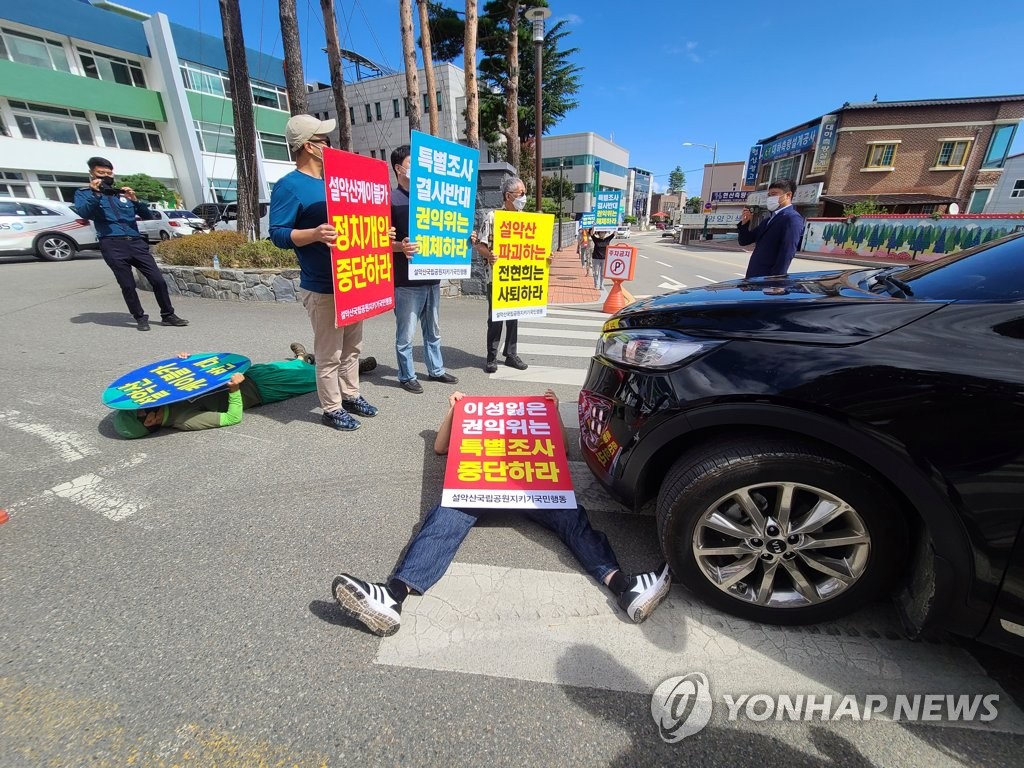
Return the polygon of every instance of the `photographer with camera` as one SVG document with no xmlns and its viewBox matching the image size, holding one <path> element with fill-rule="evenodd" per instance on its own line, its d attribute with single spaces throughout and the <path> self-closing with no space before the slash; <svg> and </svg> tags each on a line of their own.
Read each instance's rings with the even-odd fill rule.
<svg viewBox="0 0 1024 768">
<path fill-rule="evenodd" d="M 132 268 L 137 267 L 152 286 L 160 308 L 163 325 L 180 327 L 188 325 L 188 321 L 177 316 L 171 303 L 167 284 L 150 251 L 147 238 L 139 232 L 136 222 L 136 215 L 146 220 L 155 218 L 149 207 L 140 201 L 131 187 L 122 187 L 115 183 L 112 163 L 103 157 L 93 157 L 88 160 L 90 175 L 90 186 L 75 191 L 74 208 L 81 217 L 93 221 L 104 260 L 113 273 L 122 291 L 126 305 L 134 318 L 140 331 L 150 331 L 149 321 L 140 301 Z"/>
</svg>

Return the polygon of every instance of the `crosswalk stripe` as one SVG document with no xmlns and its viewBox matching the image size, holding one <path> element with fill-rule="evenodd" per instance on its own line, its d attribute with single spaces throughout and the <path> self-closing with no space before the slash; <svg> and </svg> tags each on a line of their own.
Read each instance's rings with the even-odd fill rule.
<svg viewBox="0 0 1024 768">
<path fill-rule="evenodd" d="M 527 343 L 518 343 L 518 351 L 520 354 L 537 355 L 545 355 L 559 357 L 573 357 L 590 358 L 594 353 L 594 346 L 576 346 L 553 344 Z"/>
<path fill-rule="evenodd" d="M 610 316 L 599 310 L 579 310 L 548 307 L 548 316 L 569 316 L 590 318 L 602 321 Z"/>
<path fill-rule="evenodd" d="M 519 318 L 520 325 L 526 323 L 552 325 L 560 325 L 595 328 L 599 330 L 602 328 L 606 318 L 602 316 L 595 316 L 595 320 L 589 320 L 573 318 L 552 317 L 540 318 Z"/>
<path fill-rule="evenodd" d="M 553 328 L 546 328 L 520 327 L 518 333 L 520 337 L 527 336 L 553 338 L 586 339 L 596 341 L 600 332 L 595 332 L 583 330 L 579 331 Z"/>
<path fill-rule="evenodd" d="M 583 368 L 577 369 L 548 366 L 531 365 L 526 371 L 520 371 L 507 366 L 499 366 L 498 371 L 490 375 L 490 379 L 495 379 L 530 382 L 548 384 L 562 384 L 581 388 L 586 378 L 587 369 Z"/>
</svg>

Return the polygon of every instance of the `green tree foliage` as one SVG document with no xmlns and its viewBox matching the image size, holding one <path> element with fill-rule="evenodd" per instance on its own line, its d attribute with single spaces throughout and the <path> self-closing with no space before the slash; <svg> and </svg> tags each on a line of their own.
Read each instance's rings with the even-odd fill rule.
<svg viewBox="0 0 1024 768">
<path fill-rule="evenodd" d="M 505 104 L 508 87 L 507 42 L 510 32 L 507 21 L 508 0 L 489 0 L 479 17 L 479 45 L 483 56 L 479 64 L 480 99 L 479 106 L 481 136 L 493 145 L 497 144 L 505 115 Z M 564 19 L 547 29 L 542 47 L 543 56 L 542 89 L 543 131 L 547 132 L 561 121 L 567 113 L 578 105 L 577 94 L 581 87 L 580 75 L 582 68 L 572 63 L 571 59 L 580 49 L 563 47 L 570 32 Z M 535 53 L 530 24 L 521 13 L 518 27 L 520 68 L 518 101 L 519 135 L 523 142 L 536 135 L 535 98 Z M 463 53 L 464 22 L 455 11 L 448 9 L 439 2 L 431 2 L 429 6 L 430 23 L 435 61 L 451 61 Z M 521 4 L 523 13 L 530 7 L 547 4 L 542 0 Z"/>
<path fill-rule="evenodd" d="M 668 185 L 667 192 L 673 194 L 677 194 L 683 190 L 685 186 L 685 175 L 680 165 L 677 165 L 674 170 L 670 172 L 668 180 Z"/>
<path fill-rule="evenodd" d="M 702 199 L 698 196 L 691 196 L 686 202 L 686 209 L 695 214 L 701 212 L 703 203 Z M 685 184 L 685 175 L 682 183 Z"/>
<path fill-rule="evenodd" d="M 543 179 L 543 194 L 545 198 L 553 198 L 557 202 L 560 198 L 565 204 L 575 196 L 574 185 L 570 180 L 563 177 L 561 179 L 557 176 L 545 176 Z"/>
<path fill-rule="evenodd" d="M 885 207 L 879 205 L 876 198 L 872 197 L 859 201 L 851 205 L 843 206 L 843 217 L 857 217 L 871 214 L 886 213 Z"/>
<path fill-rule="evenodd" d="M 158 180 L 146 174 L 141 173 L 120 177 L 116 180 L 119 185 L 132 188 L 141 202 L 165 202 L 173 205 L 176 200 L 175 193 Z"/>
</svg>

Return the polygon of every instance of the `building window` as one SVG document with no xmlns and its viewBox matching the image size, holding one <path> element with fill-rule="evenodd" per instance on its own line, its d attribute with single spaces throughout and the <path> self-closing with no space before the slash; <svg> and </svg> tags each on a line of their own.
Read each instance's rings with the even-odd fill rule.
<svg viewBox="0 0 1024 768">
<path fill-rule="evenodd" d="M 70 67 L 66 53 L 62 45 L 57 41 L 33 35 L 2 28 L 0 32 L 0 56 L 15 62 L 70 73 Z"/>
<path fill-rule="evenodd" d="M 251 88 L 255 106 L 262 106 L 283 111 L 289 110 L 286 90 L 270 84 L 261 83 L 258 85 L 252 83 Z"/>
<path fill-rule="evenodd" d="M 791 179 L 798 184 L 802 156 L 794 156 L 777 161 L 771 164 L 769 183 L 781 179 Z"/>
<path fill-rule="evenodd" d="M 381 103 L 376 101 L 375 106 L 376 121 L 382 121 L 382 116 Z"/>
<path fill-rule="evenodd" d="M 287 144 L 284 136 L 275 134 L 260 132 L 259 134 L 262 151 L 265 159 L 270 160 L 288 161 L 291 159 Z"/>
<path fill-rule="evenodd" d="M 376 150 L 370 150 L 370 152 L 371 158 L 376 159 Z"/>
<path fill-rule="evenodd" d="M 996 126 L 991 139 L 982 168 L 1002 168 L 1009 153 L 1009 149 L 1013 142 L 1017 125 L 1016 124 Z"/>
<path fill-rule="evenodd" d="M 368 123 L 372 122 L 372 118 L 371 105 L 368 103 L 366 103 L 365 106 L 366 122 Z"/>
<path fill-rule="evenodd" d="M 423 97 L 423 110 L 424 114 L 429 113 L 429 104 L 428 95 L 424 93 L 422 99 Z"/>
<path fill-rule="evenodd" d="M 410 106 L 409 97 L 403 97 L 404 114 L 407 118 L 408 116 Z"/>
<path fill-rule="evenodd" d="M 398 98 L 392 100 L 393 112 L 393 117 L 398 118 L 401 116 L 400 111 L 400 103 Z"/>
<path fill-rule="evenodd" d="M 354 125 L 356 123 L 356 119 L 355 115 L 354 108 L 353 106 L 349 106 L 350 118 L 350 124 Z"/>
<path fill-rule="evenodd" d="M 140 63 L 123 58 L 83 48 L 77 48 L 84 72 L 88 77 L 133 86 L 145 88 L 146 84 L 142 67 Z"/>
<path fill-rule="evenodd" d="M 437 111 L 440 113 L 442 110 L 442 104 L 441 91 L 436 91 L 436 97 Z"/>
<path fill-rule="evenodd" d="M 63 143 L 95 145 L 95 140 L 85 112 L 16 101 L 9 101 L 23 138 Z"/>
<path fill-rule="evenodd" d="M 209 179 L 210 189 L 216 201 L 220 203 L 229 203 L 237 201 L 237 184 L 236 180 L 211 178 Z"/>
<path fill-rule="evenodd" d="M 1024 198 L 1024 179 L 1017 179 L 1015 182 L 1010 194 L 1010 198 Z"/>
<path fill-rule="evenodd" d="M 200 147 L 203 151 L 213 153 L 235 155 L 234 130 L 233 126 L 205 122 L 195 121 L 195 126 Z"/>
<path fill-rule="evenodd" d="M 992 192 L 992 188 L 976 188 L 973 192 L 968 208 L 967 214 L 978 214 L 983 213 L 985 207 Z"/>
<path fill-rule="evenodd" d="M 897 143 L 870 143 L 868 147 L 864 168 L 881 168 L 888 169 L 893 167 L 895 155 L 897 150 Z"/>
<path fill-rule="evenodd" d="M 964 167 L 968 151 L 971 144 L 971 139 L 941 140 L 939 149 L 934 166 L 941 168 L 954 168 L 959 169 Z"/>
<path fill-rule="evenodd" d="M 185 89 L 210 94 L 226 98 L 230 97 L 230 84 L 225 73 L 215 69 L 188 62 L 180 62 L 180 68 Z"/>
<path fill-rule="evenodd" d="M 72 203 L 77 190 L 88 185 L 90 180 L 88 174 L 57 174 L 37 173 L 37 179 L 42 189 L 44 197 L 51 200 Z"/>
<path fill-rule="evenodd" d="M 103 142 L 106 146 L 133 150 L 163 152 L 162 144 L 156 124 L 152 122 L 106 115 L 97 113 L 96 118 L 100 125 L 100 131 Z"/>
<path fill-rule="evenodd" d="M 29 190 L 24 174 L 20 172 L 10 171 L 0 171 L 0 196 L 15 197 L 30 197 Z"/>
<path fill-rule="evenodd" d="M 381 160 L 386 160 L 387 157 L 384 148 L 380 148 L 379 151 L 379 156 Z"/>
</svg>

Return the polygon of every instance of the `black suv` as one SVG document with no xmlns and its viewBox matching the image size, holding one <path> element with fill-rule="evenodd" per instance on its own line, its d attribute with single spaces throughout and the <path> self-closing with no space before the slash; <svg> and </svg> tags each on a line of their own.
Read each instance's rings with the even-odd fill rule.
<svg viewBox="0 0 1024 768">
<path fill-rule="evenodd" d="M 593 473 L 619 501 L 636 509 L 655 497 L 660 542 L 676 576 L 707 601 L 744 618 L 780 624 L 819 622 L 850 612 L 883 592 L 895 595 L 904 620 L 915 630 L 931 625 L 1024 652 L 1024 258 L 1024 235 L 1016 235 L 924 265 L 871 268 L 734 281 L 654 297 L 632 304 L 606 322 L 579 401 L 582 450 Z"/>
</svg>

